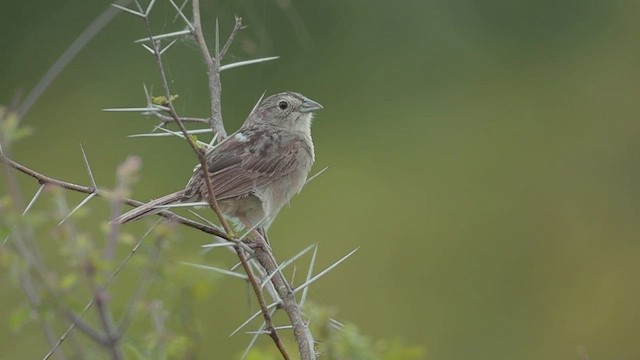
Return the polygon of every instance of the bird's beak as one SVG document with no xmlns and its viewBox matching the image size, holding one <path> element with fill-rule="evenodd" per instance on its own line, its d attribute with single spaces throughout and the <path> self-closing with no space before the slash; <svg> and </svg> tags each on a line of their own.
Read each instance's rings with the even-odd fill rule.
<svg viewBox="0 0 640 360">
<path fill-rule="evenodd" d="M 317 111 L 323 109 L 323 106 L 317 102 L 307 98 L 306 97 L 300 107 L 300 112 L 304 113 L 308 113 Z"/>
</svg>

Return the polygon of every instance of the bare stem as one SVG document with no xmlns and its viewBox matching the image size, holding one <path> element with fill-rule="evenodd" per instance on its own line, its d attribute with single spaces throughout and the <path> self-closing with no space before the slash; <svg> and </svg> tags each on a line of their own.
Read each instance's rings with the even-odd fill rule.
<svg viewBox="0 0 640 360">
<path fill-rule="evenodd" d="M 147 17 L 145 17 L 145 24 L 151 40 L 154 46 L 154 51 L 156 62 L 160 72 L 164 93 L 168 103 L 169 111 L 172 117 L 177 124 L 191 148 L 199 160 L 207 187 L 208 195 L 205 200 L 207 201 L 214 212 L 219 219 L 226 233 L 233 237 L 231 228 L 222 214 L 218 205 L 209 176 L 208 165 L 204 152 L 200 150 L 188 134 L 187 130 L 179 117 L 171 99 L 171 94 L 166 75 L 158 42 L 153 39 L 149 22 Z M 223 128 L 221 133 L 218 136 L 226 135 Z"/>
<path fill-rule="evenodd" d="M 97 310 L 101 324 L 106 335 L 106 340 L 103 344 L 105 348 L 109 351 L 112 360 L 120 360 L 125 358 L 120 347 L 120 336 L 117 328 L 115 325 L 107 304 L 109 300 L 109 296 L 105 288 L 95 284 L 93 277 L 96 274 L 87 274 L 89 276 Z"/>
<path fill-rule="evenodd" d="M 235 23 L 234 28 L 228 38 L 220 52 L 218 56 L 219 58 L 220 63 L 224 58 L 228 50 L 234 41 L 236 36 L 238 33 L 242 28 L 242 18 L 236 16 L 235 19 Z"/>
<path fill-rule="evenodd" d="M 270 336 L 278 348 L 284 359 L 290 360 L 290 357 L 273 324 L 272 318 L 261 290 L 260 285 L 249 264 L 246 256 L 242 249 L 236 247 L 235 249 L 245 271 L 247 273 L 248 279 L 258 299 L 259 305 L 265 321 L 265 326 L 268 331 Z"/>
<path fill-rule="evenodd" d="M 208 124 L 209 122 L 208 120 L 203 118 L 187 117 L 180 117 L 180 121 L 183 123 L 199 123 Z M 164 115 L 159 113 L 157 113 L 153 115 L 155 116 L 160 120 L 161 124 L 173 123 L 175 120 L 173 117 Z"/>
<path fill-rule="evenodd" d="M 35 179 L 40 184 L 45 184 L 59 187 L 68 190 L 88 194 L 94 193 L 100 197 L 110 197 L 114 195 L 111 192 L 94 188 L 89 186 L 81 185 L 46 176 L 6 157 L 6 155 L 0 154 L 0 161 L 13 168 Z M 203 224 L 177 215 L 167 210 L 157 213 L 161 216 L 181 224 L 224 239 L 226 240 L 233 241 L 227 234 L 212 226 Z M 124 197 L 122 201 L 126 204 L 134 207 L 138 207 L 146 203 Z"/>
<path fill-rule="evenodd" d="M 295 295 L 291 287 L 287 281 L 278 270 L 278 267 L 273 258 L 272 254 L 264 248 L 258 248 L 254 250 L 256 258 L 269 275 L 274 274 L 271 281 L 280 297 L 282 299 L 283 307 L 293 327 L 294 336 L 298 347 L 301 360 L 316 360 L 316 355 L 314 348 L 314 339 L 306 323 L 302 317 L 299 306 L 296 300 Z"/>
<path fill-rule="evenodd" d="M 199 0 L 193 0 L 193 14 L 194 36 L 201 50 L 202 56 L 207 68 L 208 81 L 211 106 L 211 112 L 210 125 L 216 134 L 218 134 L 220 142 L 227 136 L 222 117 L 221 108 L 221 88 L 220 73 L 219 69 L 220 65 L 220 59 L 212 57 L 203 35 L 201 21 Z"/>
<path fill-rule="evenodd" d="M 176 112 L 171 100 L 171 95 L 159 48 L 157 42 L 154 42 L 156 59 L 160 72 L 164 90 L 165 96 L 168 100 L 169 113 L 177 124 L 199 160 L 206 184 L 209 196 L 206 199 L 214 212 L 217 216 L 224 228 L 227 238 L 234 238 L 233 231 L 222 214 L 217 203 L 210 178 L 209 177 L 208 164 L 204 153 L 200 151 L 188 135 L 187 130 Z M 239 258 L 257 297 L 271 337 L 274 342 L 285 359 L 291 359 L 287 352 L 273 325 L 259 282 L 252 270 L 242 249 L 236 248 L 237 254 Z M 213 72 L 209 72 L 210 84 L 212 75 L 218 78 L 212 82 L 217 84 L 217 92 L 212 92 L 211 96 L 217 99 L 211 103 L 216 104 L 219 111 L 220 96 L 219 71 L 217 60 L 214 64 L 210 56 L 206 56 L 209 59 L 208 64 L 214 66 Z M 196 37 L 202 40 L 202 44 L 204 44 L 199 19 L 199 11 L 194 11 L 194 24 Z M 214 128 L 219 137 L 226 135 L 222 126 L 221 130 Z M 237 17 L 235 33 L 241 28 L 241 20 Z M 145 19 L 146 24 L 149 31 L 150 37 L 153 41 L 148 20 Z M 199 5 L 196 0 L 193 5 L 195 9 Z M 220 125 L 222 125 L 222 119 L 220 115 Z M 215 111 L 212 116 L 215 120 Z"/>
<path fill-rule="evenodd" d="M 154 275 L 154 268 L 157 264 L 159 260 L 164 239 L 161 235 L 157 237 L 149 258 L 149 262 L 146 269 L 141 277 L 140 277 L 138 286 L 136 287 L 136 291 L 132 297 L 127 307 L 127 309 L 120 323 L 118 332 L 123 335 L 131 323 L 135 314 L 136 307 L 139 303 L 151 284 L 153 273 Z"/>
</svg>

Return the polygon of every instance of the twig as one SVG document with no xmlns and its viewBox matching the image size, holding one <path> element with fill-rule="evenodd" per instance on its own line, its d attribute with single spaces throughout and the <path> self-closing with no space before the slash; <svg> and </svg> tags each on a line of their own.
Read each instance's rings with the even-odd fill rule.
<svg viewBox="0 0 640 360">
<path fill-rule="evenodd" d="M 111 354 L 111 360 L 118 360 L 125 359 L 119 344 L 120 336 L 114 323 L 110 312 L 107 306 L 108 296 L 106 288 L 98 285 L 93 278 L 94 274 L 87 274 L 90 279 L 92 291 L 93 292 L 96 306 L 102 326 L 106 334 L 106 341 L 103 345 L 108 349 Z"/>
<path fill-rule="evenodd" d="M 237 34 L 242 28 L 242 18 L 236 16 L 235 19 L 235 23 L 234 28 L 228 38 L 224 45 L 220 51 L 218 57 L 219 57 L 218 61 L 221 62 L 223 58 L 224 58 L 228 50 L 234 41 Z"/>
<path fill-rule="evenodd" d="M 225 233 L 233 237 L 233 232 L 225 219 L 221 214 L 210 179 L 206 174 L 209 174 L 207 162 L 203 152 L 198 148 L 193 140 L 188 136 L 188 132 L 177 113 L 171 99 L 171 95 L 161 55 L 159 51 L 159 46 L 157 41 L 153 40 L 153 36 L 151 32 L 150 24 L 146 16 L 144 19 L 150 39 L 152 39 L 154 47 L 156 62 L 160 72 L 163 87 L 165 95 L 171 115 L 175 120 L 191 148 L 198 158 L 204 175 L 203 177 L 207 186 L 208 196 L 206 199 L 219 219 L 225 231 Z M 223 133 L 217 133 L 219 137 L 226 134 L 222 128 Z M 194 25 L 198 28 L 199 24 Z"/>
<path fill-rule="evenodd" d="M 54 354 L 69 335 L 76 327 L 82 329 L 83 325 L 82 320 L 82 316 L 96 303 L 96 298 L 92 297 L 90 301 L 85 306 L 81 312 L 74 316 L 74 319 L 72 323 L 62 335 L 55 344 L 45 356 L 42 360 L 47 360 Z M 123 268 L 140 246 L 142 242 L 159 222 L 157 222 L 142 236 L 129 254 L 125 258 L 106 281 L 104 285 L 105 287 L 109 285 Z M 101 340 L 100 343 L 104 345 L 107 340 Z"/>
<path fill-rule="evenodd" d="M 199 150 L 193 141 L 188 135 L 187 129 L 181 121 L 172 103 L 170 91 L 160 52 L 158 43 L 153 40 L 148 19 L 145 17 L 145 22 L 149 36 L 153 43 L 156 61 L 160 72 L 163 87 L 169 108 L 169 112 L 179 127 L 187 141 L 199 160 L 206 184 L 208 195 L 206 199 L 221 223 L 228 238 L 234 238 L 233 231 L 220 211 L 211 182 L 209 177 L 208 164 L 203 152 Z M 242 249 L 236 246 L 236 251 L 260 304 L 266 323 L 271 330 L 270 335 L 285 359 L 290 359 L 290 358 L 284 346 L 273 326 L 259 283 L 252 270 Z M 212 97 L 217 99 L 211 103 L 218 111 L 213 113 L 214 124 L 218 124 L 220 129 L 213 128 L 217 136 L 223 139 L 226 135 L 222 123 L 222 119 L 219 112 L 220 106 L 220 93 L 218 60 L 215 63 L 214 74 L 217 79 L 212 82 L 217 85 L 217 92 L 212 93 Z M 204 44 L 198 10 L 194 10 L 194 23 L 196 36 Z M 197 0 L 193 3 L 194 9 L 199 6 Z M 219 123 L 216 119 L 216 113 L 219 118 Z M 212 62 L 210 55 L 209 57 L 209 62 Z M 209 73 L 210 77 L 210 84 L 212 73 Z"/>
<path fill-rule="evenodd" d="M 290 357 L 275 328 L 269 311 L 266 303 L 259 283 L 254 275 L 243 250 L 236 248 L 238 256 L 244 267 L 251 285 L 257 296 L 258 300 L 265 322 L 265 326 L 267 329 L 270 336 L 278 348 L 284 359 L 289 360 Z"/>
<path fill-rule="evenodd" d="M 24 229 L 26 239 L 22 239 L 21 227 L 18 223 L 14 228 L 15 233 L 9 235 L 7 239 L 12 236 L 12 242 L 25 263 L 26 267 L 20 267 L 18 274 L 19 282 L 27 298 L 32 311 L 36 314 L 46 338 L 52 347 L 56 342 L 52 325 L 48 318 L 43 315 L 41 308 L 42 304 L 39 292 L 36 286 L 36 281 L 31 273 L 31 269 L 35 269 L 35 273 L 41 278 L 42 283 L 46 286 L 46 272 L 37 249 L 33 244 L 34 240 L 34 233 L 27 228 Z M 4 164 L 3 167 L 7 175 L 8 188 L 13 202 L 18 206 L 23 206 L 24 200 L 15 173 L 11 172 L 8 164 Z M 0 152 L 0 159 L 10 153 L 10 145 L 7 141 L 5 152 Z M 58 358 L 63 360 L 67 358 L 64 353 L 59 353 Z M 25 209 L 24 213 L 32 204 L 34 200 L 32 200 Z M 0 246 L 4 246 L 4 241 Z M 42 186 L 38 192 L 41 192 Z"/>
<path fill-rule="evenodd" d="M 33 170 L 15 161 L 10 159 L 5 155 L 0 155 L 0 162 L 4 163 L 8 166 L 36 179 L 39 184 L 56 186 L 68 190 L 88 194 L 94 193 L 100 197 L 108 197 L 113 196 L 111 192 L 69 182 L 47 176 Z M 217 236 L 226 240 L 233 241 L 227 234 L 212 226 L 203 224 L 177 215 L 167 210 L 158 213 L 158 215 L 184 225 L 201 231 L 210 234 Z M 138 207 L 146 203 L 128 198 L 124 198 L 123 201 L 126 204 L 134 207 Z"/>
<path fill-rule="evenodd" d="M 141 301 L 142 297 L 146 292 L 151 284 L 154 267 L 158 263 L 162 246 L 164 240 L 162 236 L 158 236 L 151 253 L 149 259 L 148 267 L 139 279 L 139 284 L 136 288 L 136 291 L 128 305 L 125 314 L 122 319 L 118 328 L 118 334 L 124 334 L 132 321 L 135 314 L 136 305 Z"/>
<path fill-rule="evenodd" d="M 293 327 L 294 336 L 298 346 L 301 360 L 315 360 L 316 356 L 313 337 L 306 323 L 302 317 L 299 306 L 296 300 L 295 295 L 291 287 L 286 280 L 278 270 L 278 267 L 270 253 L 263 248 L 257 248 L 255 251 L 257 260 L 266 271 L 269 276 L 273 276 L 271 280 L 282 301 L 284 309 Z"/>
<path fill-rule="evenodd" d="M 193 34 L 200 48 L 203 59 L 206 65 L 207 70 L 209 90 L 211 106 L 211 112 L 210 125 L 215 132 L 219 135 L 219 141 L 223 140 L 227 135 L 222 118 L 221 109 L 221 87 L 219 67 L 221 59 L 212 57 L 204 38 L 201 25 L 199 0 L 193 0 L 192 8 L 193 14 L 193 21 L 194 29 Z M 232 33 L 233 37 L 236 35 Z"/>
<path fill-rule="evenodd" d="M 203 118 L 189 117 L 181 117 L 180 120 L 184 123 L 204 123 L 208 124 L 209 122 L 208 120 Z M 162 124 L 166 124 L 171 122 L 175 122 L 174 118 L 169 116 L 164 115 L 159 113 L 153 114 L 160 119 L 161 123 Z"/>
<path fill-rule="evenodd" d="M 276 291 L 282 300 L 284 308 L 293 326 L 294 334 L 303 360 L 315 359 L 315 353 L 313 349 L 313 338 L 307 326 L 302 317 L 292 289 L 282 275 L 277 272 L 278 267 L 273 260 L 271 255 L 259 247 L 256 251 L 256 259 L 266 271 L 268 276 L 274 276 L 271 280 Z M 112 196 L 109 192 L 56 179 L 39 173 L 0 154 L 0 161 L 17 170 L 36 179 L 41 184 L 47 184 L 73 191 L 89 194 L 94 193 L 99 197 Z M 202 224 L 179 216 L 168 211 L 161 211 L 159 215 L 179 223 L 216 236 L 229 241 L 235 240 L 225 233 L 211 226 Z M 145 204 L 136 200 L 125 198 L 122 202 L 135 207 Z M 59 341 L 65 339 L 71 329 L 69 329 Z M 93 304 L 89 303 L 87 308 Z"/>
</svg>

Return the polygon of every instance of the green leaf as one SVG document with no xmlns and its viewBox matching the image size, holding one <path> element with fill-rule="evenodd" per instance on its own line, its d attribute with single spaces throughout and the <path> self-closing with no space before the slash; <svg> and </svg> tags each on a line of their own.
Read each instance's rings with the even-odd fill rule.
<svg viewBox="0 0 640 360">
<path fill-rule="evenodd" d="M 164 96 L 158 96 L 156 97 L 152 96 L 151 99 L 153 104 L 163 106 L 168 106 L 169 104 L 169 100 Z M 170 101 L 172 102 L 180 97 L 177 94 L 175 95 L 171 95 L 170 97 Z"/>
<path fill-rule="evenodd" d="M 9 318 L 9 327 L 12 332 L 17 333 L 31 320 L 33 319 L 33 315 L 31 309 L 24 307 L 22 307 L 12 312 Z"/>
</svg>

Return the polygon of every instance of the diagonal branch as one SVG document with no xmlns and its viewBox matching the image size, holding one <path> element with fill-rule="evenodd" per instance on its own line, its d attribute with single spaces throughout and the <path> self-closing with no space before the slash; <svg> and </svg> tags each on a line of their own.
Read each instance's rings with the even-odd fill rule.
<svg viewBox="0 0 640 360">
<path fill-rule="evenodd" d="M 269 276 L 273 276 L 271 281 L 282 300 L 283 307 L 293 327 L 293 331 L 299 350 L 301 360 L 316 360 L 316 355 L 314 348 L 314 339 L 306 323 L 302 317 L 299 305 L 296 300 L 294 292 L 289 284 L 282 274 L 278 270 L 278 266 L 274 260 L 272 254 L 265 248 L 260 247 L 255 250 L 255 256 L 257 260 L 266 271 Z"/>
<path fill-rule="evenodd" d="M 234 41 L 237 34 L 242 28 L 242 18 L 237 16 L 235 18 L 235 23 L 234 28 L 228 38 L 221 50 L 218 56 L 220 62 L 222 61 L 233 42 Z"/>
<path fill-rule="evenodd" d="M 217 216 L 222 224 L 226 234 L 233 238 L 233 233 L 225 218 L 221 214 L 213 189 L 210 178 L 205 175 L 209 174 L 208 167 L 204 152 L 199 149 L 196 144 L 188 135 L 188 131 L 181 121 L 173 104 L 170 90 L 159 47 L 159 43 L 153 39 L 150 24 L 146 16 L 144 20 L 150 38 L 154 46 L 156 62 L 161 76 L 162 83 L 170 114 L 173 117 L 188 143 L 191 148 L 198 158 L 203 172 L 209 196 L 205 199 Z M 196 31 L 200 23 L 195 23 Z M 222 134 L 216 133 L 220 136 Z"/>
<path fill-rule="evenodd" d="M 81 193 L 90 194 L 94 193 L 100 197 L 110 197 L 113 195 L 111 192 L 69 182 L 44 175 L 21 164 L 9 158 L 4 155 L 0 154 L 0 162 L 4 163 L 10 167 L 15 169 L 35 179 L 39 184 L 56 186 L 64 189 Z M 167 210 L 158 213 L 158 215 L 165 218 L 212 235 L 231 241 L 234 241 L 222 231 L 212 226 L 203 224 L 177 215 Z M 134 207 L 138 207 L 146 203 L 128 198 L 124 198 L 123 201 L 126 204 Z"/>
</svg>

